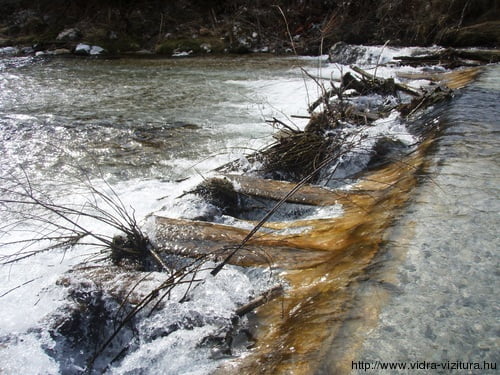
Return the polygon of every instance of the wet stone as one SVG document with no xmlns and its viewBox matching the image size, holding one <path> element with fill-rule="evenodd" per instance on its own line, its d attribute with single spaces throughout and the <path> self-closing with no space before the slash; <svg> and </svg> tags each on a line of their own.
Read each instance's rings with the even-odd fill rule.
<svg viewBox="0 0 500 375">
<path fill-rule="evenodd" d="M 91 46 L 87 44 L 81 43 L 80 43 L 75 47 L 74 52 L 75 54 L 80 55 L 88 55 L 90 54 Z"/>
</svg>

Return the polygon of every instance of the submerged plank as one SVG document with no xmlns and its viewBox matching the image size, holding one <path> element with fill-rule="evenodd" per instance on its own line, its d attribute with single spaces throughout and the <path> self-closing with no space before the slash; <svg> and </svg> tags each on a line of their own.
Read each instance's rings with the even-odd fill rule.
<svg viewBox="0 0 500 375">
<path fill-rule="evenodd" d="M 343 216 L 332 221 L 323 223 L 317 222 L 307 238 L 296 238 L 296 244 L 309 240 L 332 248 L 330 259 L 313 267 L 282 272 L 290 288 L 280 301 L 271 301 L 256 310 L 260 325 L 253 334 L 257 341 L 254 351 L 246 357 L 238 359 L 229 365 L 222 366 L 216 371 L 217 375 L 233 374 L 236 367 L 239 374 L 252 374 L 256 372 L 270 374 L 288 374 L 303 375 L 315 373 L 338 373 L 331 370 L 329 358 L 333 358 L 337 338 L 350 311 L 352 301 L 356 298 L 357 282 L 367 276 L 371 265 L 384 244 L 384 234 L 395 218 L 399 209 L 407 202 L 410 193 L 417 182 L 416 175 L 424 163 L 424 155 L 431 142 L 424 142 L 417 150 L 400 162 L 393 163 L 369 174 L 357 187 L 363 190 L 376 193 L 376 200 L 363 197 L 357 201 L 359 208 L 346 211 Z M 336 357 L 335 365 L 347 363 L 353 358 L 347 355 Z M 369 315 L 373 323 L 380 304 L 378 299 Z"/>
<path fill-rule="evenodd" d="M 156 217 L 156 241 L 160 253 L 174 254 L 192 257 L 198 257 L 210 254 L 215 260 L 222 260 L 240 244 L 250 230 L 215 223 L 160 217 Z M 324 251 L 307 249 L 299 247 L 287 246 L 286 240 L 289 236 L 282 237 L 271 234 L 258 234 L 231 259 L 231 264 L 243 266 L 269 266 L 275 264 L 287 269 L 299 269 L 314 266 L 324 261 L 327 257 Z"/>
</svg>

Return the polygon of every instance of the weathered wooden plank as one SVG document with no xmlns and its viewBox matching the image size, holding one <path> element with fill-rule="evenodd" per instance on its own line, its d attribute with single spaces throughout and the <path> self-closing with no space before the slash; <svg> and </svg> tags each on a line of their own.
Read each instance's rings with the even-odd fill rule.
<svg viewBox="0 0 500 375">
<path fill-rule="evenodd" d="M 422 79 L 429 80 L 435 82 L 440 82 L 440 84 L 444 85 L 451 89 L 457 89 L 461 88 L 465 86 L 474 80 L 481 71 L 481 67 L 473 67 L 471 68 L 466 68 L 444 73 L 428 73 L 424 72 L 416 73 L 412 73 L 402 72 L 396 73 L 399 78 L 416 80 L 417 79 Z"/>
<path fill-rule="evenodd" d="M 160 217 L 156 217 L 156 232 L 155 241 L 159 249 L 158 252 L 194 257 L 199 257 L 205 255 L 212 255 L 215 260 L 222 260 L 240 244 L 249 231 L 244 229 L 215 223 Z M 268 266 L 277 263 L 281 268 L 292 269 L 297 269 L 314 266 L 324 261 L 328 254 L 320 250 L 311 250 L 297 247 L 287 246 L 285 236 L 281 242 L 279 237 L 271 235 L 269 239 L 266 234 L 259 233 L 232 258 L 230 263 L 242 266 Z"/>
<path fill-rule="evenodd" d="M 223 176 L 236 184 L 236 190 L 242 194 L 276 200 L 280 200 L 285 197 L 287 193 L 295 187 L 297 183 L 258 178 L 239 175 L 227 174 Z M 313 185 L 305 184 L 299 191 L 287 199 L 287 202 L 318 206 L 326 206 L 338 204 L 349 195 L 345 192 L 337 191 Z"/>
</svg>

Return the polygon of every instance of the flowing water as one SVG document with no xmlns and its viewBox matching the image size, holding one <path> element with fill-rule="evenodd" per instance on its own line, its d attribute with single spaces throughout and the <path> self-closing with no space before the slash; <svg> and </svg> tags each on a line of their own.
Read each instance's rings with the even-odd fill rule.
<svg viewBox="0 0 500 375">
<path fill-rule="evenodd" d="M 500 285 L 499 263 L 500 193 L 499 161 L 500 139 L 500 66 L 487 67 L 476 83 L 464 90 L 447 108 L 440 121 L 444 128 L 430 157 L 431 165 L 426 181 L 418 190 L 405 216 L 397 225 L 391 246 L 403 256 L 402 266 L 398 263 L 398 281 L 389 304 L 382 311 L 377 328 L 370 331 L 362 352 L 357 356 L 357 360 L 372 367 L 368 373 L 392 374 L 407 373 L 448 373 L 454 368 L 456 373 L 479 374 L 496 373 L 487 366 L 500 363 L 500 305 L 497 289 Z M 392 363 L 407 365 L 406 370 L 381 370 L 381 365 Z M 364 373 L 361 362 L 356 362 L 353 373 Z M 420 366 L 410 370 L 411 364 Z"/>
<path fill-rule="evenodd" d="M 99 186 L 104 178 L 128 207 L 133 205 L 138 219 L 163 209 L 171 216 L 194 216 L 204 209 L 199 202 L 175 203 L 175 198 L 192 187 L 213 168 L 269 143 L 273 130 L 264 120 L 274 117 L 303 126 L 305 121 L 284 116 L 307 114 L 307 102 L 317 97 L 311 87 L 307 92 L 299 66 L 304 66 L 315 72 L 316 60 L 258 58 L 163 60 L 89 60 L 71 59 L 39 60 L 17 58 L 0 60 L 0 127 L 3 177 L 18 173 L 20 165 L 33 182 L 57 195 L 78 201 L 80 191 L 73 182 L 75 173 L 100 177 L 92 181 Z M 441 118 L 444 129 L 433 155 L 427 181 L 419 189 L 407 212 L 393 229 L 392 248 L 385 255 L 388 266 L 377 277 L 381 279 L 392 273 L 397 275 L 397 281 L 382 284 L 392 297 L 380 314 L 380 323 L 360 331 L 364 346 L 354 358 L 365 363 L 408 361 L 498 361 L 499 308 L 495 290 L 498 283 L 498 170 L 499 68 L 491 66 L 476 83 L 457 98 Z M 53 286 L 62 274 L 78 262 L 85 251 L 76 249 L 74 254 L 43 255 L 2 269 L 0 345 L 0 372 L 45 373 L 71 372 L 83 364 L 54 363 L 58 346 L 43 331 L 44 319 L 65 303 L 67 295 Z M 197 292 L 201 299 L 200 308 L 209 315 L 204 326 L 196 326 L 155 341 L 147 341 L 117 369 L 115 373 L 145 373 L 169 370 L 171 374 L 206 374 L 216 367 L 213 354 L 199 347 L 199 339 L 211 334 L 218 321 L 230 318 L 235 306 L 269 287 L 270 275 L 233 268 Z M 176 318 L 153 316 L 154 320 L 142 326 L 173 325 Z M 193 314 L 195 307 L 187 304 L 187 312 L 175 305 L 172 315 Z M 343 342 L 337 339 L 332 346 L 332 362 L 341 350 Z M 348 323 L 342 332 L 347 343 L 354 330 Z M 332 371 L 327 357 L 324 374 Z"/>
<path fill-rule="evenodd" d="M 268 119 L 281 109 L 291 115 L 292 102 L 283 108 L 273 109 L 272 84 L 279 79 L 295 81 L 288 90 L 294 90 L 301 81 L 293 67 L 300 63 L 293 60 L 236 59 L 150 60 L 22 60 L 1 62 L 0 118 L 2 129 L 2 152 L 5 159 L 21 164 L 36 164 L 36 168 L 58 169 L 76 161 L 85 168 L 98 164 L 103 170 L 119 179 L 184 177 L 180 165 L 186 161 L 200 160 L 212 155 L 231 151 L 231 147 L 250 148 L 262 145 L 258 138 L 271 134 L 272 128 L 264 123 L 264 116 Z M 245 85 L 249 80 L 261 84 L 251 88 Z M 274 93 L 281 97 L 280 105 L 289 92 Z M 302 97 L 300 108 L 304 108 L 306 100 Z"/>
<path fill-rule="evenodd" d="M 192 200 L 179 204 L 176 198 L 197 185 L 212 169 L 269 143 L 274 129 L 265 121 L 274 117 L 300 125 L 301 120 L 288 120 L 284 114 L 306 114 L 307 102 L 300 66 L 316 66 L 317 61 L 298 59 L 242 58 L 222 59 L 214 58 L 175 60 L 120 60 L 11 58 L 0 60 L 0 148 L 2 155 L 1 177 L 3 186 L 17 179 L 47 199 L 82 208 L 99 197 L 89 195 L 88 182 L 98 189 L 118 198 L 143 227 L 148 214 L 163 211 L 171 217 L 199 215 L 208 205 Z M 72 332 L 72 342 L 57 339 L 61 324 L 56 316 L 68 316 L 68 301 L 75 300 L 70 288 L 60 288 L 61 277 L 74 266 L 88 259 L 90 249 L 76 247 L 69 251 L 56 250 L 1 267 L 0 373 L 78 373 L 86 365 L 85 354 L 96 350 L 83 337 L 109 335 L 102 326 L 92 333 Z M 139 372 L 207 373 L 217 365 L 218 355 L 200 347 L 207 336 L 219 336 L 221 327 L 230 327 L 235 308 L 269 287 L 274 278 L 267 270 L 247 270 L 229 266 L 213 281 L 208 280 L 194 292 L 196 302 L 170 305 L 168 314 L 154 315 L 136 328 L 145 333 L 139 350 L 127 359 L 117 373 Z M 9 211 L 2 208 L 2 244 L 38 237 L 43 230 L 23 222 L 14 225 L 5 233 L 8 223 L 17 223 Z M 113 236 L 113 230 L 99 223 L 82 221 L 92 231 Z M 23 242 L 1 247 L 1 256 L 22 250 Z M 181 329 L 171 334 L 157 332 L 158 327 Z M 161 284 L 163 275 L 159 273 L 149 282 Z M 22 209 L 25 218 L 31 214 Z"/>
</svg>

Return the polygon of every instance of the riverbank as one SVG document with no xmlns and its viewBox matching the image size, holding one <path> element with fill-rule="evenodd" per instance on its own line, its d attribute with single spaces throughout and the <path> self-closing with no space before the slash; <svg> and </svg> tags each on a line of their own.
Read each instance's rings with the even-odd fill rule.
<svg viewBox="0 0 500 375">
<path fill-rule="evenodd" d="M 500 43 L 500 9 L 495 0 L 455 1 L 440 0 L 431 6 L 423 0 L 416 1 L 409 7 L 398 1 L 381 1 L 339 2 L 331 0 L 319 2 L 307 1 L 278 1 L 273 5 L 258 1 L 233 0 L 200 2 L 185 0 L 167 3 L 158 1 L 117 2 L 75 1 L 68 3 L 42 0 L 35 3 L 13 0 L 4 5 L 0 19 L 0 46 L 4 53 L 30 55 L 41 53 L 51 54 L 110 55 L 139 55 L 184 56 L 188 55 L 261 53 L 315 55 L 323 54 L 326 48 L 340 41 L 359 44 L 383 44 L 389 39 L 392 46 L 411 45 L 428 46 L 434 44 L 456 47 L 497 47 Z"/>
</svg>

